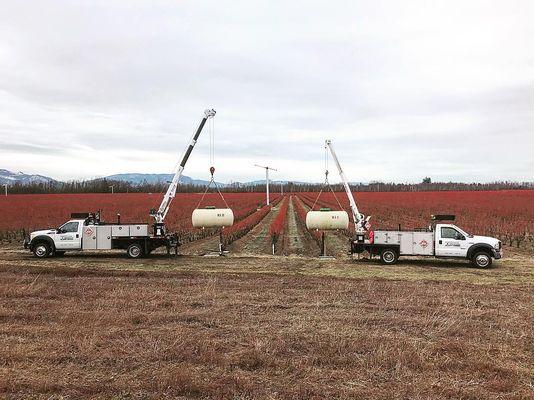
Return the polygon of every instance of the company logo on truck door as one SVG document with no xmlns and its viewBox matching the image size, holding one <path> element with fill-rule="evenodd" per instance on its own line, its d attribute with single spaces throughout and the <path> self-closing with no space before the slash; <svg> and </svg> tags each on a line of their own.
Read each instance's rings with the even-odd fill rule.
<svg viewBox="0 0 534 400">
<path fill-rule="evenodd" d="M 92 228 L 88 227 L 85 230 L 85 234 L 89 236 L 93 234 L 94 232 Z"/>
<path fill-rule="evenodd" d="M 427 241 L 423 239 L 420 243 L 419 243 L 421 247 L 426 248 L 428 246 L 428 242 Z"/>
</svg>

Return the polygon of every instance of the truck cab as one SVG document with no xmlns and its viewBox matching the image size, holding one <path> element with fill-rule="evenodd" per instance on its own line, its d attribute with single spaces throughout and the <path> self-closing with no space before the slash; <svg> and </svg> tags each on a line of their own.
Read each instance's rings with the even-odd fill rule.
<svg viewBox="0 0 534 400">
<path fill-rule="evenodd" d="M 55 254 L 60 255 L 69 250 L 81 250 L 82 246 L 82 235 L 85 219 L 73 219 L 66 222 L 56 229 L 50 229 L 31 232 L 29 237 L 25 242 L 25 247 L 30 249 L 37 257 L 42 258 Z"/>
<path fill-rule="evenodd" d="M 502 257 L 501 251 L 502 247 L 500 240 L 490 237 L 474 235 L 468 233 L 454 224 L 436 224 L 434 229 L 435 253 L 435 257 L 443 257 L 466 258 L 472 261 L 475 266 L 482 267 L 490 267 L 492 258 L 499 259 Z"/>
</svg>

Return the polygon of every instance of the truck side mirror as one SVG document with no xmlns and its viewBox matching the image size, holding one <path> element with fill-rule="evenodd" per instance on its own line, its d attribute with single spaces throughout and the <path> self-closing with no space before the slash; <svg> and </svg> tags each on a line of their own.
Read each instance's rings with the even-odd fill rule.
<svg viewBox="0 0 534 400">
<path fill-rule="evenodd" d="M 457 240 L 465 240 L 465 238 L 462 234 L 458 233 L 456 233 L 455 238 Z"/>
</svg>

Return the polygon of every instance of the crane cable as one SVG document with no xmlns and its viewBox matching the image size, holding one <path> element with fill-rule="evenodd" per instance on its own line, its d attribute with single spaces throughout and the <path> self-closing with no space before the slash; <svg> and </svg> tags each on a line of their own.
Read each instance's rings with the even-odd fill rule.
<svg viewBox="0 0 534 400">
<path fill-rule="evenodd" d="M 311 210 L 313 211 L 317 202 L 323 191 L 325 186 L 329 186 L 328 187 L 332 193 L 338 205 L 341 210 L 344 210 L 339 200 L 331 186 L 328 179 L 329 169 L 328 171 L 329 166 L 328 157 L 328 150 L 326 146 L 325 147 L 325 153 L 324 157 L 325 163 L 325 180 L 318 195 L 315 200 L 312 206 Z"/>
<path fill-rule="evenodd" d="M 214 165 L 215 147 L 215 137 L 214 139 L 215 131 L 215 124 L 214 122 L 215 118 L 211 118 L 208 123 L 209 135 L 209 144 L 210 150 L 209 148 L 210 165 L 211 163 L 210 170 L 211 178 L 201 198 L 196 207 L 198 209 L 205 197 L 208 191 L 213 183 L 216 188 L 218 193 L 222 199 L 226 207 L 226 208 L 230 208 L 223 195 L 217 183 L 214 179 L 214 175 L 215 169 Z"/>
<path fill-rule="evenodd" d="M 209 127 L 210 147 L 210 163 L 213 168 L 214 162 L 214 150 L 215 146 L 214 137 L 214 132 L 215 128 L 214 123 L 215 118 L 211 118 L 209 121 Z"/>
</svg>

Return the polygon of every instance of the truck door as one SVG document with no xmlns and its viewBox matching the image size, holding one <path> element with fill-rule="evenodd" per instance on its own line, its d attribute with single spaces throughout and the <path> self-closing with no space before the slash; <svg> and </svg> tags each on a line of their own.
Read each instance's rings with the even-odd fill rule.
<svg viewBox="0 0 534 400">
<path fill-rule="evenodd" d="M 54 241 L 56 249 L 61 250 L 77 250 L 81 249 L 81 240 L 80 229 L 81 225 L 79 221 L 69 221 L 60 227 L 56 234 L 54 236 Z"/>
<path fill-rule="evenodd" d="M 459 257 L 466 257 L 467 246 L 466 237 L 460 232 L 452 226 L 438 226 L 436 232 L 436 256 Z"/>
</svg>

